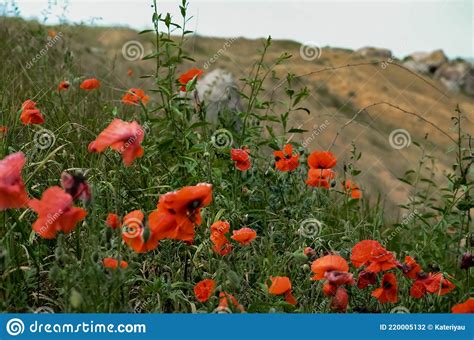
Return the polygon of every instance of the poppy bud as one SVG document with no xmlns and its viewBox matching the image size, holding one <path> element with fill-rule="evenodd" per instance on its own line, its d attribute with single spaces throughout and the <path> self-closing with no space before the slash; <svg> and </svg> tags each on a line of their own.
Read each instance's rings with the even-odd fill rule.
<svg viewBox="0 0 474 340">
<path fill-rule="evenodd" d="M 107 228 L 106 230 L 105 228 L 105 236 L 107 241 L 110 241 L 113 235 L 113 232 L 111 228 Z"/>
<path fill-rule="evenodd" d="M 293 257 L 299 262 L 303 262 L 302 263 L 307 261 L 308 260 L 307 255 L 306 255 L 300 251 L 297 251 L 293 253 Z"/>
<path fill-rule="evenodd" d="M 472 254 L 470 253 L 466 253 L 464 254 L 463 254 L 461 259 L 460 266 L 461 269 L 469 269 L 469 268 L 474 266 L 474 258 Z"/>
<path fill-rule="evenodd" d="M 71 294 L 69 300 L 71 305 L 75 308 L 79 308 L 82 303 L 83 299 L 81 294 L 76 290 L 74 288 L 71 290 Z"/>
<path fill-rule="evenodd" d="M 145 227 L 143 231 L 143 234 L 142 235 L 144 243 L 146 243 L 150 237 L 151 236 L 151 232 L 149 228 L 147 227 Z"/>
<path fill-rule="evenodd" d="M 304 250 L 304 255 L 305 255 L 310 258 L 313 257 L 317 255 L 315 251 L 315 250 L 310 247 L 306 247 Z"/>
<path fill-rule="evenodd" d="M 308 272 L 312 271 L 311 270 L 309 265 L 308 264 L 304 264 L 302 267 L 303 271 Z"/>
</svg>

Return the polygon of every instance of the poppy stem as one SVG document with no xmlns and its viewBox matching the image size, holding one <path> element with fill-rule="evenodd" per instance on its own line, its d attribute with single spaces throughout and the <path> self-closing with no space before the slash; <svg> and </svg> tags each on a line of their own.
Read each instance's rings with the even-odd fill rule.
<svg viewBox="0 0 474 340">
<path fill-rule="evenodd" d="M 184 262 L 184 271 L 183 276 L 184 282 L 187 282 L 188 278 L 188 254 L 186 250 L 185 249 Z"/>
</svg>

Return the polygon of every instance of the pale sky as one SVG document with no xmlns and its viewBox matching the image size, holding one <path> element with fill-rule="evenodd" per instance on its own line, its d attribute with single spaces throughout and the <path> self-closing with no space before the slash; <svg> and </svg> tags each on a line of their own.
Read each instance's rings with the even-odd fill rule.
<svg viewBox="0 0 474 340">
<path fill-rule="evenodd" d="M 188 27 L 203 36 L 260 38 L 271 35 L 273 39 L 291 39 L 302 43 L 311 42 L 321 46 L 345 47 L 355 49 L 365 46 L 373 46 L 389 48 L 399 58 L 416 51 L 430 51 L 441 48 L 450 57 L 473 57 L 474 25 L 473 0 L 412 1 L 402 0 L 397 1 L 375 0 L 370 1 L 338 0 L 314 1 L 228 0 L 190 0 L 189 12 L 193 17 Z M 53 6 L 46 22 L 52 24 L 57 23 L 63 11 L 63 5 L 68 4 L 65 16 L 69 22 L 82 22 L 108 26 L 115 25 L 126 26 L 141 30 L 147 28 L 151 28 L 151 0 L 120 1 L 114 0 L 15 0 L 22 17 L 43 20 L 49 2 Z M 180 18 L 178 7 L 180 0 L 158 0 L 158 6 L 161 11 L 170 12 L 176 19 Z M 0 5 L 0 14 L 5 10 L 5 5 Z"/>
</svg>

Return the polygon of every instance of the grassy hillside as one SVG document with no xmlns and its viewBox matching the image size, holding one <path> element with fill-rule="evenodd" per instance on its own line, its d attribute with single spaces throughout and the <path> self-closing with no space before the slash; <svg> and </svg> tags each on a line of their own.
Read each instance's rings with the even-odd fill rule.
<svg viewBox="0 0 474 340">
<path fill-rule="evenodd" d="M 320 57 L 310 62 L 301 56 L 299 44 L 287 41 L 206 38 L 190 36 L 181 42 L 178 30 L 171 34 L 140 33 L 128 29 L 75 26 L 44 27 L 38 23 L 0 17 L 0 112 L 0 125 L 8 128 L 1 136 L 0 199 L 0 310 L 11 312 L 53 311 L 58 312 L 315 312 L 346 311 L 353 312 L 449 312 L 454 305 L 472 296 L 472 168 L 473 98 L 446 92 L 438 82 L 423 79 L 387 61 L 383 64 L 342 49 L 323 48 Z M 181 73 L 195 67 L 208 71 L 222 66 L 240 79 L 245 112 L 239 113 L 245 125 L 241 131 L 225 130 L 234 142 L 216 146 L 216 127 L 205 123 L 205 106 L 193 99 L 184 100 L 177 80 Z M 82 176 L 75 178 L 83 185 L 85 176 L 93 198 L 72 203 L 73 194 L 50 188 L 62 184 L 65 190 L 70 187 L 63 171 Z M 34 101 L 45 118 L 44 125 L 21 123 L 27 98 Z M 121 99 L 131 87 L 143 89 L 150 100 L 127 106 Z M 127 60 L 121 50 L 135 40 L 143 47 L 143 59 Z M 196 285 L 207 278 L 216 282 L 207 299 L 200 299 Z M 23 152 L 27 160 L 20 175 L 7 155 Z M 411 142 L 400 149 L 392 135 L 398 128 L 406 131 Z M 10 207 L 21 183 L 31 201 Z M 292 287 L 272 287 L 276 276 L 290 278 Z M 101 87 L 85 91 L 83 80 L 97 77 Z M 279 164 L 299 158 L 292 171 L 283 171 Z M 128 262 L 111 268 L 102 261 L 107 258 Z M 118 214 L 118 223 L 106 223 L 109 212 Z M 388 301 L 376 293 L 388 289 L 392 295 Z M 58 92 L 59 83 L 68 80 L 69 89 Z M 467 268 L 459 264 L 463 255 L 470 258 Z M 291 144 L 292 152 L 272 154 L 275 149 L 285 150 Z M 48 236 L 43 231 L 56 228 L 62 232 Z M 359 285 L 365 278 L 370 281 L 369 288 Z M 159 25 L 172 26 L 164 16 Z M 413 287 L 425 289 L 419 297 Z M 132 227 L 140 234 L 130 235 Z M 361 187 L 348 185 L 347 179 Z M 417 267 L 407 256 L 416 259 Z"/>
<path fill-rule="evenodd" d="M 275 98 L 280 96 L 284 87 L 280 85 L 287 72 L 299 75 L 317 72 L 297 79 L 295 85 L 308 88 L 310 95 L 305 104 L 311 113 L 297 112 L 291 117 L 291 125 L 308 131 L 295 137 L 295 141 L 304 142 L 311 148 L 328 148 L 337 130 L 355 115 L 361 109 L 379 102 L 391 103 L 407 111 L 419 114 L 450 134 L 451 120 L 457 104 L 466 114 L 465 127 L 467 131 L 473 131 L 474 127 L 471 113 L 474 108 L 474 98 L 446 90 L 442 84 L 432 79 L 427 79 L 431 86 L 404 69 L 391 65 L 392 60 L 371 59 L 362 57 L 353 51 L 336 48 L 323 48 L 319 58 L 307 61 L 301 57 L 299 43 L 288 41 L 275 41 L 268 54 L 268 60 L 275 59 L 285 51 L 292 55 L 291 59 L 275 68 L 275 77 L 265 82 L 265 90 Z M 449 140 L 430 125 L 416 117 L 383 104 L 368 109 L 358 115 L 354 122 L 346 127 L 334 146 L 333 150 L 342 162 L 349 158 L 352 141 L 363 151 L 361 168 L 362 174 L 361 182 L 372 197 L 380 195 L 390 208 L 407 203 L 409 188 L 397 180 L 407 171 L 417 166 L 420 155 L 432 156 L 436 161 L 436 180 L 442 180 L 442 174 L 449 169 L 451 155 L 447 155 Z M 101 28 L 60 26 L 49 28 L 64 34 L 62 39 L 53 47 L 48 59 L 49 64 L 44 60 L 34 65 L 35 72 L 50 68 L 52 63 L 64 63 L 61 53 L 67 50 L 71 58 L 67 62 L 77 69 L 75 76 L 81 74 L 98 76 L 105 80 L 109 91 L 124 90 L 132 86 L 147 88 L 152 86 L 151 82 L 139 78 L 143 75 L 153 74 L 154 61 L 127 60 L 123 57 L 122 48 L 128 41 L 140 41 L 145 55 L 152 50 L 153 37 L 137 36 L 137 31 L 121 28 Z M 196 61 L 195 65 L 209 71 L 218 67 L 231 71 L 237 78 L 247 77 L 262 47 L 262 41 L 239 38 L 220 39 L 216 38 L 193 36 L 186 41 L 185 48 Z M 8 33 L 5 45 L 10 47 L 12 54 L 5 57 L 25 61 L 34 56 L 39 46 L 27 48 L 35 42 L 35 37 L 22 37 L 20 44 L 16 39 L 26 31 L 41 31 L 38 24 L 2 19 L 2 25 Z M 413 143 L 406 148 L 394 149 L 389 142 L 390 133 L 397 129 L 407 130 Z M 382 61 L 377 65 L 364 65 L 338 69 L 330 69 L 347 65 L 369 63 L 373 61 Z M 133 70 L 133 77 L 126 76 L 129 69 Z M 57 81 L 65 75 L 57 72 Z M 432 87 L 438 87 L 444 95 Z M 210 61 L 215 54 L 215 62 Z"/>
</svg>

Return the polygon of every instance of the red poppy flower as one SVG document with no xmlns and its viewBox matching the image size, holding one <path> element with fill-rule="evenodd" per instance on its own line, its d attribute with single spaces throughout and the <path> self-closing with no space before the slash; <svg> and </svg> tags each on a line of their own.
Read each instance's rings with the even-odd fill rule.
<svg viewBox="0 0 474 340">
<path fill-rule="evenodd" d="M 116 269 L 119 267 L 119 263 L 117 259 L 111 258 L 104 258 L 103 261 L 103 265 L 105 268 Z M 122 268 L 126 268 L 128 267 L 128 263 L 125 261 L 120 261 L 120 267 Z"/>
<path fill-rule="evenodd" d="M 181 85 L 180 90 L 184 92 L 186 91 L 186 85 L 196 77 L 199 78 L 203 73 L 203 71 L 199 69 L 195 68 L 193 68 L 185 73 L 181 74 L 178 80 Z"/>
<path fill-rule="evenodd" d="M 177 219 L 177 215 L 174 215 L 167 211 L 163 209 L 157 209 L 150 213 L 149 217 L 149 221 L 150 229 L 158 240 L 166 239 L 170 239 L 181 240 L 190 244 L 193 242 L 195 233 L 194 228 L 195 224 L 184 218 L 180 218 L 179 223 Z"/>
<path fill-rule="evenodd" d="M 398 300 L 398 283 L 396 277 L 393 273 L 385 273 L 382 278 L 382 287 L 378 288 L 373 291 L 371 295 L 379 300 L 380 303 L 385 303 L 389 302 L 396 303 Z"/>
<path fill-rule="evenodd" d="M 24 110 L 30 110 L 35 108 L 36 106 L 36 102 L 33 101 L 29 99 L 28 99 L 22 104 L 21 109 Z"/>
<path fill-rule="evenodd" d="M 465 302 L 454 305 L 451 310 L 453 314 L 454 313 L 462 313 L 466 314 L 467 313 L 471 314 L 474 313 L 474 298 L 468 298 Z"/>
<path fill-rule="evenodd" d="M 109 213 L 106 220 L 106 225 L 109 227 L 113 229 L 120 227 L 121 223 L 120 218 L 117 214 L 111 213 Z"/>
<path fill-rule="evenodd" d="M 337 160 L 331 152 L 327 151 L 316 151 L 312 153 L 311 153 L 308 158 L 308 164 L 310 168 L 315 169 L 330 169 L 336 166 L 337 162 Z"/>
<path fill-rule="evenodd" d="M 220 292 L 219 295 L 219 299 L 220 299 L 218 307 L 217 312 L 222 311 L 228 310 L 229 308 L 229 301 L 231 304 L 232 308 L 239 310 L 240 312 L 244 312 L 245 311 L 244 307 L 240 304 L 234 296 L 226 292 Z"/>
<path fill-rule="evenodd" d="M 133 74 L 133 70 L 132 69 L 128 69 L 127 74 L 130 78 Z"/>
<path fill-rule="evenodd" d="M 184 218 L 194 224 L 200 225 L 202 221 L 200 210 L 209 205 L 212 201 L 212 184 L 200 183 L 194 186 L 187 186 L 177 191 L 169 192 L 161 196 L 158 203 L 157 208 L 165 210 L 180 219 Z"/>
<path fill-rule="evenodd" d="M 331 180 L 335 178 L 335 172 L 329 169 L 309 169 L 308 173 L 308 177 L 306 181 L 306 182 L 309 186 L 318 187 L 322 187 L 328 189 L 330 188 L 331 184 Z"/>
<path fill-rule="evenodd" d="M 0 138 L 2 138 L 6 136 L 8 129 L 6 126 L 0 126 Z"/>
<path fill-rule="evenodd" d="M 214 245 L 213 250 L 223 256 L 228 254 L 231 251 L 232 247 L 231 243 L 227 239 L 226 235 L 230 230 L 230 226 L 228 222 L 224 221 L 218 221 L 212 224 L 210 228 L 211 232 L 211 236 L 210 237 L 211 241 Z"/>
<path fill-rule="evenodd" d="M 149 100 L 149 96 L 145 95 L 145 93 L 142 89 L 136 88 L 131 88 L 126 92 L 122 98 L 122 103 L 130 105 L 136 105 L 140 103 L 140 101 L 144 105 L 146 105 Z"/>
<path fill-rule="evenodd" d="M 452 291 L 452 290 L 456 288 L 456 286 L 451 282 L 447 279 L 446 279 L 442 273 L 436 273 L 434 274 L 429 274 L 428 278 L 424 281 L 427 292 L 441 296 L 445 295 Z"/>
<path fill-rule="evenodd" d="M 293 148 L 291 144 L 286 144 L 284 150 L 285 151 L 274 151 L 275 165 L 277 169 L 284 172 L 291 171 L 295 170 L 299 165 L 299 160 L 298 162 L 299 154 L 293 154 Z"/>
<path fill-rule="evenodd" d="M 144 138 L 144 131 L 140 125 L 135 121 L 131 122 L 131 123 L 123 121 L 119 119 L 114 119 L 107 128 L 102 131 L 93 142 L 90 143 L 88 148 L 89 152 L 96 152 L 100 153 L 109 147 L 121 153 L 124 164 L 127 166 L 131 165 L 136 158 L 143 156 L 144 151 L 141 145 Z"/>
<path fill-rule="evenodd" d="M 91 79 L 86 79 L 81 83 L 80 88 L 87 91 L 95 89 L 100 88 L 100 83 L 97 79 L 93 78 L 89 78 Z"/>
<path fill-rule="evenodd" d="M 346 312 L 348 304 L 348 295 L 346 289 L 342 287 L 338 287 L 331 301 L 331 309 L 337 312 Z"/>
<path fill-rule="evenodd" d="M 268 292 L 273 295 L 284 295 L 284 297 L 285 301 L 293 305 L 296 305 L 297 303 L 296 299 L 294 297 L 291 292 L 292 288 L 291 282 L 289 278 L 285 276 L 278 276 L 276 277 L 270 276 L 270 279 L 272 282 L 271 286 L 268 288 Z"/>
<path fill-rule="evenodd" d="M 234 240 L 238 242 L 242 245 L 247 245 L 251 243 L 256 237 L 257 235 L 256 231 L 250 228 L 245 227 L 238 230 L 234 230 L 232 236 L 230 237 Z"/>
<path fill-rule="evenodd" d="M 327 272 L 335 271 L 344 272 L 348 272 L 349 267 L 345 259 L 338 255 L 326 255 L 314 261 L 311 266 L 311 269 L 314 274 L 311 280 L 320 280 L 324 279 Z"/>
<path fill-rule="evenodd" d="M 163 209 L 174 215 L 185 215 L 192 222 L 199 225 L 201 222 L 200 209 L 209 205 L 212 201 L 212 184 L 200 183 L 194 186 L 187 186 L 177 191 L 169 192 L 160 197 L 157 207 L 159 209 Z"/>
<path fill-rule="evenodd" d="M 371 272 L 364 270 L 362 270 L 359 274 L 358 279 L 357 286 L 359 289 L 363 289 L 367 287 L 376 283 L 376 273 Z"/>
<path fill-rule="evenodd" d="M 420 265 L 411 257 L 410 256 L 406 256 L 405 258 L 405 262 L 402 267 L 402 272 L 403 270 L 404 275 L 411 279 L 417 279 L 418 275 L 418 274 L 422 269 Z"/>
<path fill-rule="evenodd" d="M 35 211 L 38 215 L 38 219 L 33 223 L 33 229 L 37 234 L 46 239 L 51 239 L 56 237 L 57 232 L 61 231 L 65 233 L 71 232 L 75 227 L 77 223 L 84 219 L 87 213 L 83 208 L 73 207 L 73 200 L 72 196 L 63 191 L 60 187 L 50 187 L 43 194 L 41 200 L 34 199 L 29 202 L 29 207 Z"/>
<path fill-rule="evenodd" d="M 22 105 L 20 119 L 24 125 L 42 124 L 46 121 L 45 120 L 39 109 L 36 107 L 36 103 L 35 102 L 28 99 Z"/>
<path fill-rule="evenodd" d="M 350 194 L 352 199 L 358 199 L 362 198 L 362 192 L 357 184 L 356 184 L 351 181 L 347 180 L 348 181 L 343 182 L 343 184 L 345 188 Z"/>
<path fill-rule="evenodd" d="M 249 153 L 248 149 L 243 148 L 245 149 L 232 149 L 231 152 L 231 159 L 235 162 L 235 166 L 238 170 L 243 171 L 245 171 L 249 169 L 251 165 L 250 160 Z"/>
<path fill-rule="evenodd" d="M 74 200 L 81 200 L 86 202 L 91 200 L 91 193 L 89 185 L 86 180 L 83 174 L 80 173 L 72 175 L 64 171 L 61 175 L 61 185 L 65 192 L 72 196 Z"/>
<path fill-rule="evenodd" d="M 216 285 L 215 281 L 211 279 L 206 279 L 197 283 L 194 288 L 194 292 L 197 300 L 201 302 L 206 302 L 210 297 L 213 293 Z"/>
<path fill-rule="evenodd" d="M 413 284 L 410 290 L 410 295 L 415 298 L 419 298 L 423 297 L 426 293 L 435 294 L 440 296 L 445 295 L 457 287 L 453 283 L 446 279 L 442 273 L 431 273 L 427 274 L 420 271 L 416 280 Z"/>
<path fill-rule="evenodd" d="M 381 246 L 379 242 L 372 240 L 364 240 L 357 243 L 352 249 L 351 256 L 351 260 L 355 267 L 357 268 L 363 265 L 367 266 L 365 270 L 371 272 L 376 272 L 385 271 L 391 269 L 395 267 L 399 264 L 396 260 L 392 253 L 388 251 Z"/>
<path fill-rule="evenodd" d="M 0 210 L 11 208 L 21 208 L 26 207 L 29 199 L 25 190 L 25 186 L 21 174 L 22 169 L 26 161 L 24 154 L 21 152 L 11 154 L 0 161 Z"/>
<path fill-rule="evenodd" d="M 127 245 L 132 248 L 135 252 L 140 253 L 144 253 L 155 249 L 158 245 L 159 241 L 151 226 L 151 221 L 149 228 L 144 225 L 144 214 L 139 210 L 135 210 L 127 214 L 123 219 L 123 223 L 122 238 Z"/>
<path fill-rule="evenodd" d="M 58 86 L 58 91 L 68 90 L 70 86 L 70 83 L 67 81 L 61 81 Z"/>
<path fill-rule="evenodd" d="M 194 227 L 201 224 L 202 218 L 200 212 L 202 208 L 210 204 L 212 200 L 212 185 L 205 183 L 201 183 L 195 186 L 188 186 L 176 191 L 167 193 L 161 196 L 157 206 L 157 210 L 150 214 L 150 224 L 154 232 L 160 240 L 166 238 L 180 240 L 191 243 L 194 239 L 195 232 Z"/>
<path fill-rule="evenodd" d="M 414 297 L 415 298 L 419 298 L 423 297 L 426 293 L 426 289 L 424 283 L 420 280 L 418 280 L 414 282 L 410 289 L 410 296 Z"/>
</svg>

